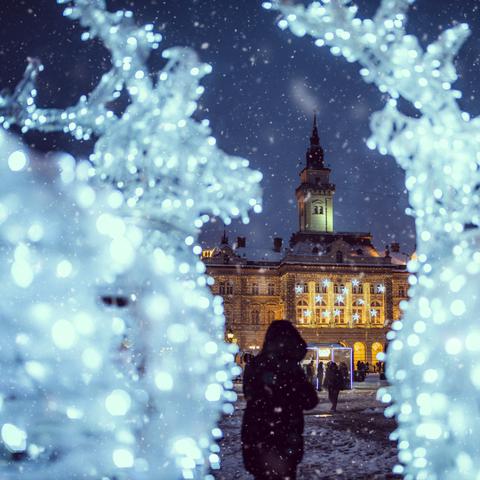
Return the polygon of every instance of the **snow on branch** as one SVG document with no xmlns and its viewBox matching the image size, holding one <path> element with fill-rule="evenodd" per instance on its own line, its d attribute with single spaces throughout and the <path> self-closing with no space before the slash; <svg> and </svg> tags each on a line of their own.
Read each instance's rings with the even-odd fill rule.
<svg viewBox="0 0 480 480">
<path fill-rule="evenodd" d="M 152 24 L 136 27 L 131 11 L 107 12 L 104 0 L 58 1 L 67 4 L 63 15 L 78 21 L 88 30 L 81 35 L 83 40 L 99 38 L 111 54 L 111 68 L 89 95 L 82 96 L 76 104 L 64 110 L 38 107 L 35 100 L 37 93 L 35 82 L 43 67 L 39 59 L 30 59 L 23 79 L 12 94 L 0 96 L 0 120 L 7 129 L 13 123 L 19 124 L 24 132 L 34 128 L 43 131 L 64 131 L 79 139 L 98 138 L 91 160 L 95 167 L 97 178 L 121 191 L 131 214 L 156 220 L 161 224 L 176 225 L 187 211 L 189 218 L 187 231 L 203 225 L 206 212 L 220 217 L 228 224 L 232 217 L 240 216 L 248 223 L 247 211 L 251 208 L 260 211 L 260 173 L 249 169 L 247 160 L 227 155 L 217 147 L 207 119 L 199 122 L 191 117 L 205 88 L 199 84 L 202 77 L 211 72 L 211 66 L 201 63 L 192 49 L 175 47 L 161 52 L 167 63 L 159 73 L 150 72 L 146 63 L 152 51 L 157 49 L 162 36 L 154 32 Z M 129 95 L 129 104 L 121 114 L 115 114 L 110 105 L 124 92 Z"/>
</svg>

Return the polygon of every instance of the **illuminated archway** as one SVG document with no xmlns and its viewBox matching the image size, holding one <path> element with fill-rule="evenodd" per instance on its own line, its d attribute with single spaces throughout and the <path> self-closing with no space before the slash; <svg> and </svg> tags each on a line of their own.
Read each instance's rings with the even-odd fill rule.
<svg viewBox="0 0 480 480">
<path fill-rule="evenodd" d="M 360 342 L 355 342 L 353 346 L 354 358 L 355 366 L 358 361 L 362 361 L 365 362 L 366 360 L 366 348 L 364 343 Z"/>
<path fill-rule="evenodd" d="M 379 361 L 377 358 L 377 354 L 383 352 L 383 346 L 382 344 L 378 342 L 374 342 L 372 345 L 372 363 L 374 364 Z"/>
</svg>

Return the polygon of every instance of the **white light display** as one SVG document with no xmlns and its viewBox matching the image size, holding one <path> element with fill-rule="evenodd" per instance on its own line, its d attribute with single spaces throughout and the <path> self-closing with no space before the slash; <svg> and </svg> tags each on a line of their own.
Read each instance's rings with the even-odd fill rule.
<svg viewBox="0 0 480 480">
<path fill-rule="evenodd" d="M 304 289 L 303 286 L 299 285 L 298 285 L 296 286 L 295 287 L 295 292 L 296 294 L 300 294 L 304 293 Z"/>
<path fill-rule="evenodd" d="M 247 210 L 261 211 L 259 182 L 262 174 L 248 168 L 248 160 L 228 156 L 217 147 L 207 120 L 196 121 L 192 117 L 204 88 L 198 83 L 212 68 L 199 62 L 194 52 L 187 48 L 174 48 L 161 52 L 167 64 L 160 72 L 150 72 L 146 64 L 151 52 L 158 48 L 161 36 L 153 31 L 153 26 L 136 27 L 131 11 L 107 12 L 104 0 L 58 1 L 66 5 L 64 15 L 79 22 L 85 29 L 82 39 L 98 38 L 110 52 L 112 67 L 88 96 L 81 97 L 77 104 L 64 110 L 37 107 L 35 80 L 43 68 L 38 60 L 30 60 L 24 78 L 13 94 L 0 97 L 0 120 L 5 128 L 16 122 L 23 130 L 64 131 L 79 139 L 97 138 L 89 165 L 83 165 L 83 176 L 91 179 L 76 190 L 78 204 L 89 211 L 104 210 L 88 217 L 88 230 L 71 236 L 58 235 L 60 245 L 51 245 L 51 267 L 37 256 L 27 241 L 21 242 L 17 230 L 2 229 L 12 246 L 11 267 L 3 284 L 23 289 L 22 306 L 40 302 L 34 343 L 30 332 L 24 332 L 13 307 L 4 315 L 17 337 L 3 337 L 0 345 L 8 347 L 10 362 L 2 369 L 2 396 L 17 379 L 14 359 L 20 346 L 29 360 L 40 359 L 29 366 L 30 375 L 59 377 L 52 389 L 59 401 L 51 400 L 39 390 L 23 415 L 21 403 L 6 416 L 4 406 L 0 412 L 3 445 L 12 452 L 25 449 L 30 457 L 36 455 L 35 472 L 21 478 L 126 478 L 143 479 L 212 478 L 207 469 L 219 468 L 216 441 L 221 434 L 215 424 L 221 412 L 233 412 L 232 375 L 239 373 L 233 362 L 235 346 L 224 344 L 224 321 L 222 299 L 211 294 L 204 264 L 198 259 L 201 249 L 196 242 L 199 228 L 215 215 L 228 224 L 234 216 L 248 223 Z M 28 225 L 28 238 L 55 235 L 49 216 L 33 216 L 35 200 L 27 201 L 30 189 L 22 200 L 22 217 Z M 62 379 L 70 379 L 77 394 L 91 401 L 87 409 L 80 400 L 71 403 L 63 416 L 55 410 L 64 406 Z M 82 240 L 91 230 L 104 239 L 98 243 L 99 260 L 82 250 Z M 110 339 L 113 335 L 120 345 L 113 362 L 117 371 L 111 374 L 103 338 Z M 75 431 L 79 416 L 90 423 L 95 440 L 79 441 Z M 52 461 L 51 444 L 75 452 L 75 462 Z M 67 225 L 83 220 L 53 199 L 54 211 Z M 58 431 L 54 442 L 45 436 L 31 443 L 36 430 L 41 433 L 46 415 Z M 98 288 L 116 300 L 100 314 L 95 303 Z M 28 158 L 11 152 L 8 161 L 11 171 L 24 171 Z M 121 114 L 114 113 L 108 106 L 123 93 L 131 100 Z M 42 360 L 54 347 L 65 360 L 54 365 Z M 48 267 L 52 275 L 43 277 L 42 289 L 35 288 L 38 268 Z M 72 312 L 77 304 L 83 319 L 90 314 L 91 324 L 76 320 Z M 89 369 L 102 371 L 99 388 L 90 377 Z M 71 374 L 79 361 L 87 376 Z M 71 180 L 71 168 L 60 171 L 62 180 Z M 48 327 L 44 316 L 56 320 Z M 82 332 L 83 327 L 92 330 L 91 336 Z M 64 162 L 76 164 L 71 157 Z"/>
<path fill-rule="evenodd" d="M 3 181 L 0 193 L 0 228 L 2 300 L 0 307 L 2 334 L 0 338 L 0 450 L 2 457 L 2 474 L 5 478 L 44 479 L 60 479 L 74 473 L 85 478 L 99 478 L 116 470 L 112 455 L 115 448 L 126 448 L 134 426 L 122 418 L 113 418 L 105 404 L 112 391 L 118 391 L 123 382 L 113 359 L 122 339 L 113 329 L 111 319 L 97 300 L 97 293 L 94 273 L 103 260 L 97 256 L 100 241 L 95 232 L 95 212 L 79 205 L 78 196 L 84 186 L 80 180 L 65 182 L 58 177 L 57 165 L 37 160 L 15 138 L 0 130 L 0 147 L 3 157 L 10 161 L 0 163 L 0 171 Z M 74 177 L 86 166 L 80 163 L 69 172 Z M 68 173 L 64 164 L 61 171 Z"/>
<path fill-rule="evenodd" d="M 451 87 L 458 77 L 453 59 L 469 33 L 468 25 L 460 24 L 441 33 L 438 39 L 424 49 L 416 36 L 405 33 L 406 13 L 413 0 L 383 0 L 373 18 L 358 18 L 356 5 L 348 0 L 324 0 L 311 3 L 308 7 L 278 1 L 264 3 L 264 8 L 281 10 L 280 29 L 288 28 L 298 36 L 311 35 L 318 46 L 328 46 L 333 55 L 343 55 L 347 61 L 361 63 L 360 75 L 368 82 L 376 84 L 381 93 L 389 95 L 385 108 L 371 116 L 372 135 L 367 146 L 393 156 L 406 172 L 406 185 L 417 229 L 417 257 L 408 264 L 411 301 L 402 303 L 404 320 L 393 322 L 387 359 L 387 375 L 392 387 L 378 392 L 383 401 L 394 403 L 385 410 L 387 415 L 396 416 L 399 426 L 392 438 L 398 440 L 400 464 L 393 470 L 408 479 L 427 480 L 450 478 L 461 480 L 477 478 L 480 470 L 480 444 L 477 439 L 480 429 L 479 393 L 480 329 L 478 325 L 480 270 L 479 233 L 479 202 L 480 120 L 461 110 L 457 102 L 462 93 Z M 410 117 L 397 110 L 397 102 L 400 98 L 410 103 L 418 115 Z"/>
</svg>

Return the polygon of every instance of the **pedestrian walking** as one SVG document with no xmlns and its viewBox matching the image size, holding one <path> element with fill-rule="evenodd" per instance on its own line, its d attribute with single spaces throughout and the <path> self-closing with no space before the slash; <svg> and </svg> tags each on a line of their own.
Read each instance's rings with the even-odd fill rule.
<svg viewBox="0 0 480 480">
<path fill-rule="evenodd" d="M 300 361 L 305 357 L 307 350 L 306 344 L 295 327 L 287 320 L 278 320 L 271 323 L 266 333 L 262 351 L 248 363 L 245 369 L 243 389 L 247 403 L 243 418 L 241 435 L 243 459 L 246 469 L 258 480 L 295 480 L 297 467 L 303 456 L 304 445 L 302 436 L 304 427 L 303 411 L 314 408 L 319 401 L 315 389 L 307 379 L 300 365 Z"/>
<path fill-rule="evenodd" d="M 336 411 L 339 393 L 343 384 L 343 380 L 337 364 L 331 360 L 327 365 L 325 376 L 324 385 L 328 390 L 328 394 L 329 400 L 332 404 L 331 411 Z"/>
</svg>

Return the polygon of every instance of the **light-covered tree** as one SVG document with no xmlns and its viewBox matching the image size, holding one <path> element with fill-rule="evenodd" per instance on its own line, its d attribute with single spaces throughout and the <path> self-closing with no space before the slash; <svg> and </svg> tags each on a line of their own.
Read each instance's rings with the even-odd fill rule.
<svg viewBox="0 0 480 480">
<path fill-rule="evenodd" d="M 197 239 L 199 229 L 215 215 L 227 223 L 239 215 L 246 223 L 248 209 L 260 211 L 260 173 L 249 169 L 247 160 L 227 155 L 217 147 L 207 120 L 197 121 L 192 117 L 204 88 L 198 82 L 212 70 L 210 66 L 200 63 L 192 49 L 174 48 L 161 52 L 167 63 L 160 72 L 149 72 L 147 58 L 159 45 L 161 38 L 150 25 L 137 28 L 129 11 L 108 12 L 104 0 L 77 0 L 66 3 L 65 15 L 86 27 L 82 39 L 99 38 L 110 52 L 112 66 L 89 95 L 80 98 L 77 104 L 64 110 L 37 107 L 35 80 L 43 68 L 38 60 L 30 60 L 24 78 L 12 94 L 0 97 L 1 121 L 6 128 L 15 122 L 25 131 L 33 128 L 45 131 L 63 130 L 79 139 L 96 138 L 95 147 L 90 159 L 92 179 L 89 196 L 105 198 L 105 211 L 97 215 L 96 230 L 107 239 L 102 246 L 102 260 L 93 271 L 100 280 L 100 290 L 109 303 L 112 316 L 127 327 L 120 370 L 132 405 L 128 413 L 135 439 L 113 459 L 117 469 L 128 478 L 212 478 L 206 471 L 219 465 L 218 447 L 214 440 L 222 434 L 215 425 L 220 413 L 233 411 L 232 374 L 239 373 L 233 363 L 234 348 L 224 343 L 224 321 L 222 301 L 210 293 Z M 113 112 L 108 105 L 121 95 L 128 95 L 128 104 L 122 112 Z M 93 205 L 97 210 L 104 205 L 94 201 Z"/>
<path fill-rule="evenodd" d="M 379 393 L 383 401 L 394 403 L 385 410 L 387 415 L 395 415 L 399 425 L 392 437 L 398 441 L 400 464 L 394 470 L 409 479 L 476 479 L 480 470 L 480 448 L 477 438 L 480 431 L 479 398 L 480 382 L 480 328 L 478 323 L 480 270 L 479 213 L 480 120 L 461 110 L 457 102 L 462 93 L 451 87 L 458 77 L 453 59 L 469 33 L 468 25 L 460 24 L 443 32 L 436 41 L 423 48 L 416 37 L 406 33 L 407 9 L 414 0 L 383 0 L 373 18 L 357 17 L 357 6 L 349 0 L 324 0 L 311 3 L 308 7 L 280 1 L 263 3 L 264 8 L 278 10 L 283 14 L 277 23 L 281 29 L 289 28 L 297 36 L 312 35 L 316 45 L 329 47 L 332 54 L 361 64 L 360 75 L 368 82 L 375 83 L 381 93 L 387 96 L 385 108 L 371 116 L 372 135 L 367 145 L 394 157 L 406 173 L 406 184 L 417 230 L 417 258 L 409 263 L 410 301 L 403 305 L 404 319 L 394 323 L 387 337 L 391 340 L 387 358 L 387 375 L 392 387 Z M 410 117 L 397 109 L 399 99 L 409 102 L 417 114 Z"/>
<path fill-rule="evenodd" d="M 23 146 L 19 140 L 1 131 L 0 136 L 2 188 L 0 194 L 0 236 L 2 299 L 0 306 L 2 333 L 0 340 L 0 458 L 3 478 L 98 478 L 116 470 L 115 459 L 131 447 L 134 431 L 125 416 L 131 403 L 124 379 L 119 375 L 115 353 L 121 341 L 118 325 L 97 301 L 96 265 L 99 261 L 96 250 L 100 243 L 95 232 L 95 214 L 89 210 L 88 187 L 83 181 L 73 179 L 85 168 L 81 165 L 75 168 L 66 156 L 61 161 L 62 175 L 55 162 L 47 162 Z"/>
</svg>

